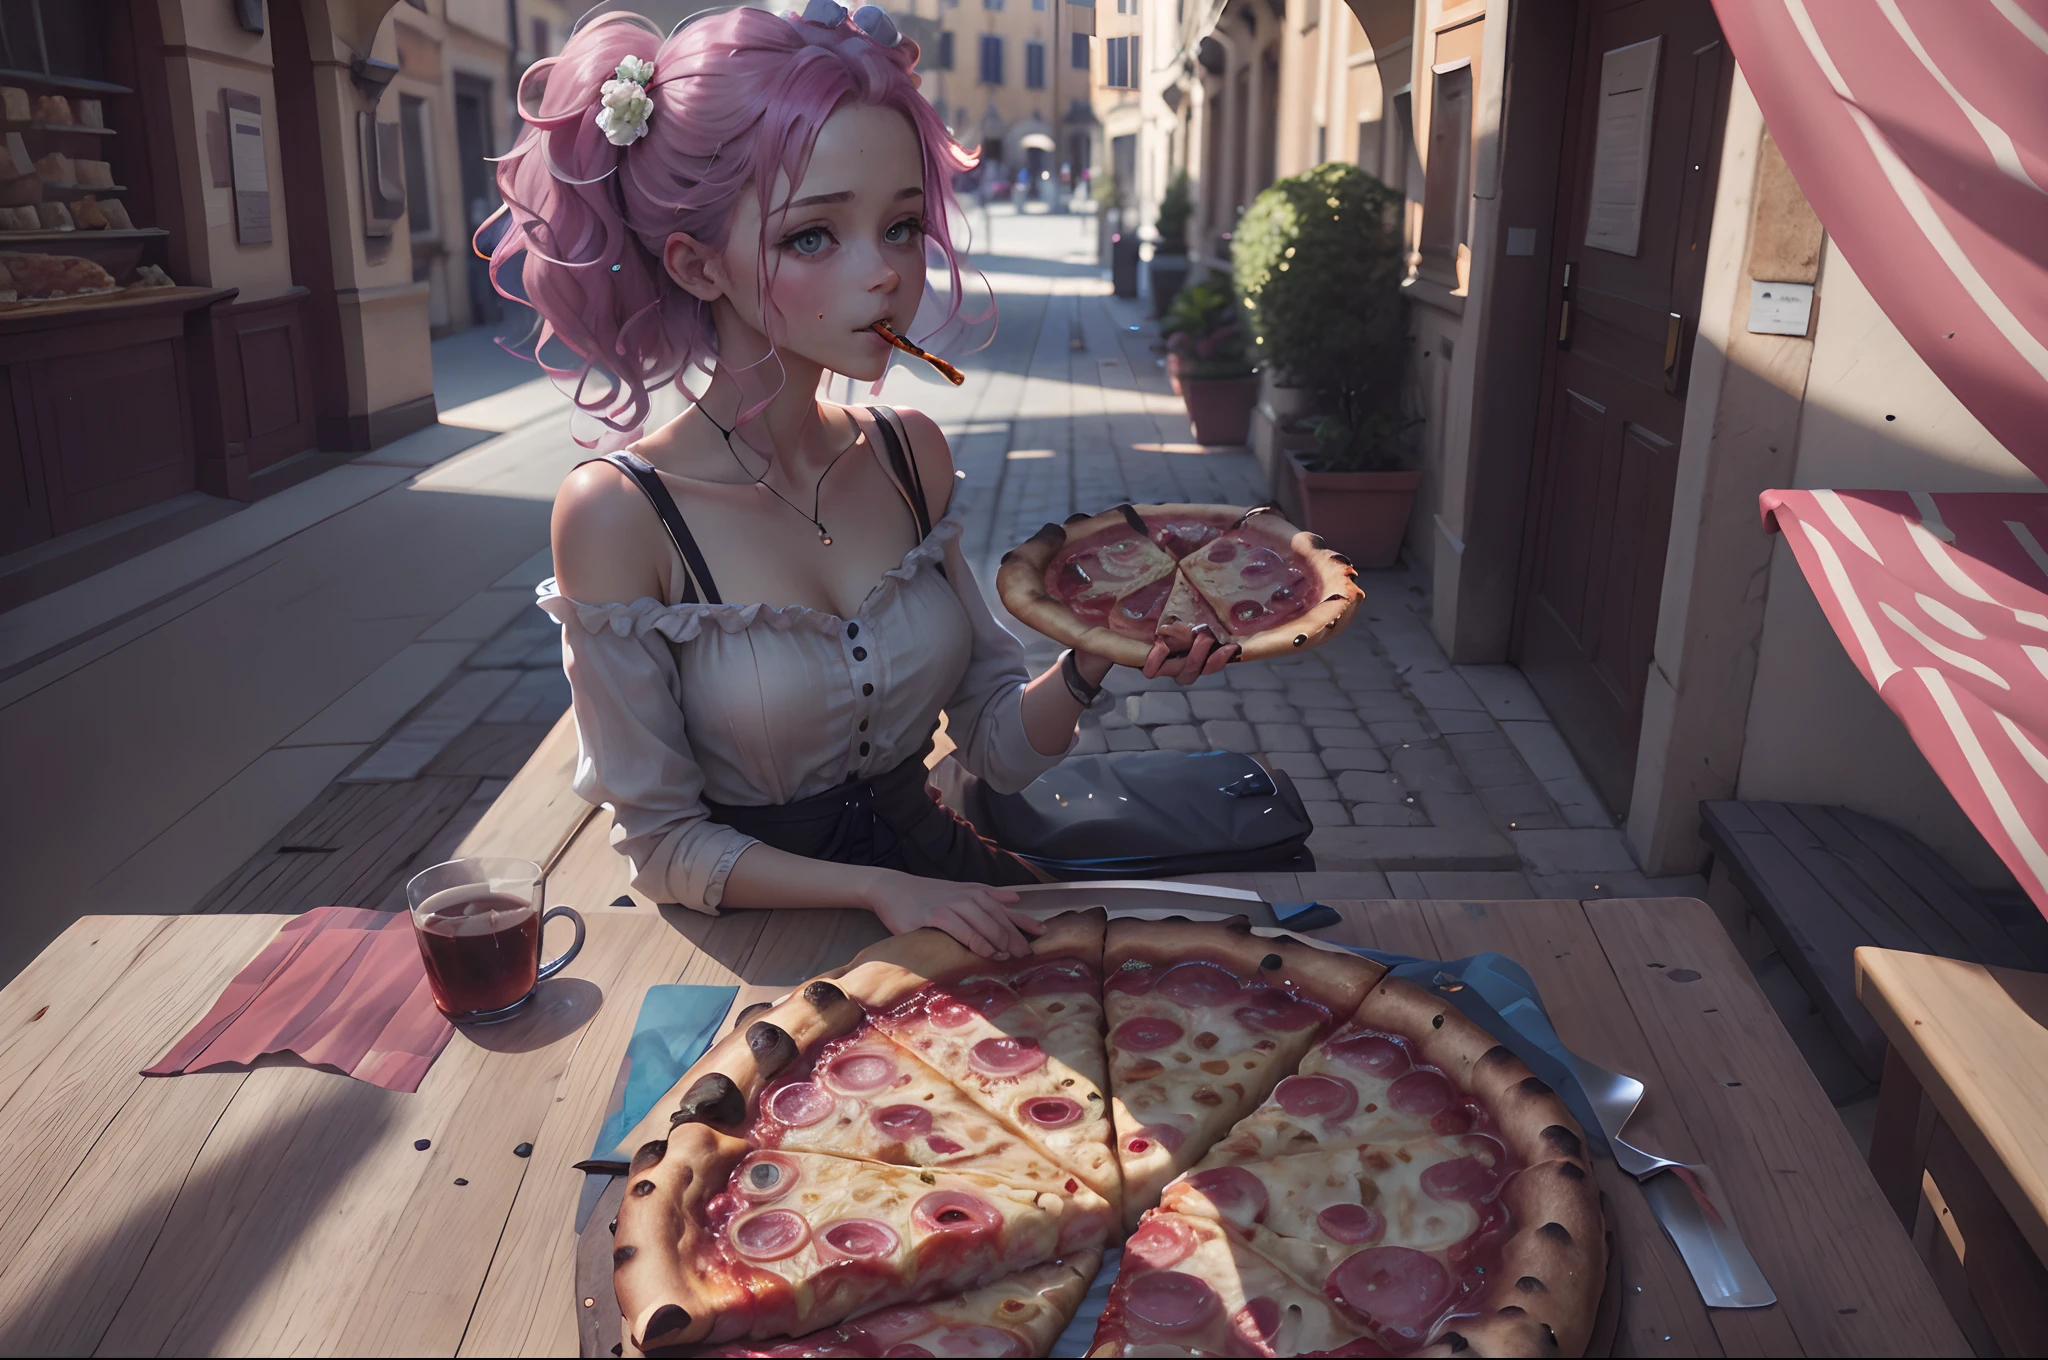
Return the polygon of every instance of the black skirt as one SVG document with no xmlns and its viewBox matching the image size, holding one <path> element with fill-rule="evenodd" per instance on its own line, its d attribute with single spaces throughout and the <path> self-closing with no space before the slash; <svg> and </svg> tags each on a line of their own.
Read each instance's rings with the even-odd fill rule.
<svg viewBox="0 0 2048 1360">
<path fill-rule="evenodd" d="M 865 780 L 854 780 L 811 797 L 780 805 L 740 806 L 704 800 L 711 819 L 791 854 L 842 864 L 889 868 L 928 878 L 1012 887 L 1041 881 L 1021 859 L 983 839 L 972 826 L 943 804 L 928 783 L 924 758 L 932 748 L 929 742 L 916 754 L 884 773 Z"/>
</svg>

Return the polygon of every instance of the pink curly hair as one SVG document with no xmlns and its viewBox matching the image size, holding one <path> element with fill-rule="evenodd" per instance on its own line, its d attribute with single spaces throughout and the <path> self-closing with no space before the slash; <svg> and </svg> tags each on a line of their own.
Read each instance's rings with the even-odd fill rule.
<svg viewBox="0 0 2048 1360">
<path fill-rule="evenodd" d="M 591 21 L 574 34 L 557 57 L 536 62 L 521 80 L 519 102 L 527 126 L 496 172 L 509 224 L 489 255 L 493 286 L 510 299 L 498 272 L 523 251 L 524 301 L 540 314 L 534 356 L 554 379 L 573 382 L 575 405 L 618 433 L 634 433 L 646 423 L 650 394 L 694 366 L 705 372 L 718 347 L 709 307 L 675 285 L 662 267 L 661 252 L 671 233 L 683 232 L 717 250 L 725 247 L 740 190 L 752 184 L 766 220 L 778 170 L 794 189 L 805 173 L 819 130 L 845 101 L 896 109 L 907 118 L 921 146 L 929 242 L 947 260 L 953 313 L 958 313 L 962 273 L 951 229 L 959 214 L 950 179 L 976 161 L 954 141 L 915 83 L 916 44 L 884 47 L 847 20 L 831 28 L 755 8 L 738 8 L 689 23 L 663 41 L 647 19 L 614 11 Z M 629 146 L 613 146 L 596 123 L 603 85 L 627 56 L 653 62 L 647 133 Z M 539 356 L 554 339 L 583 361 L 581 368 L 555 368 Z M 593 372 L 606 379 L 606 391 L 587 394 Z M 537 113 L 528 96 L 540 87 Z M 766 310 L 768 279 L 759 285 Z"/>
</svg>

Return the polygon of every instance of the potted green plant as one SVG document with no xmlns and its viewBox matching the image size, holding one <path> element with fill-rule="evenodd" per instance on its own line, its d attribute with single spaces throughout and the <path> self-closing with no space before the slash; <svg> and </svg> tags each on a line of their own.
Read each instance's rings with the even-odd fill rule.
<svg viewBox="0 0 2048 1360">
<path fill-rule="evenodd" d="M 1251 412 L 1257 398 L 1258 380 L 1248 356 L 1240 310 L 1231 289 L 1218 282 L 1207 280 L 1183 287 L 1161 325 L 1167 339 L 1169 377 L 1186 406 L 1197 443 L 1215 445 L 1243 444 L 1247 437 Z"/>
<path fill-rule="evenodd" d="M 1164 318 L 1188 276 L 1187 229 L 1192 216 L 1192 191 L 1189 175 L 1183 170 L 1176 174 L 1160 200 L 1155 221 L 1156 238 L 1149 267 L 1155 318 Z"/>
<path fill-rule="evenodd" d="M 1254 359 L 1309 393 L 1313 413 L 1301 422 L 1313 439 L 1289 440 L 1284 478 L 1299 522 L 1366 568 L 1388 568 L 1396 560 L 1420 479 L 1407 448 L 1416 421 L 1406 416 L 1409 339 L 1401 283 L 1408 265 L 1400 227 L 1401 196 L 1355 166 L 1332 163 L 1275 183 L 1257 197 L 1238 225 L 1232 247 L 1233 275 L 1249 321 Z"/>
</svg>

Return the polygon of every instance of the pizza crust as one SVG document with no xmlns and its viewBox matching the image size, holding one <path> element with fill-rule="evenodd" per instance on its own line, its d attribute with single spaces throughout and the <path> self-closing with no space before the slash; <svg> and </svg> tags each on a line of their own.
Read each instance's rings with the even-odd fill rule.
<svg viewBox="0 0 2048 1360">
<path fill-rule="evenodd" d="M 1358 956 L 1321 949 L 1286 935 L 1253 935 L 1247 918 L 1241 916 L 1222 922 L 1196 921 L 1176 916 L 1158 920 L 1120 919 L 1109 923 L 1102 955 L 1105 979 L 1133 959 L 1164 968 L 1196 956 L 1215 960 L 1243 979 L 1261 978 L 1329 1008 L 1337 1025 L 1356 1010 L 1387 972 L 1384 966 Z"/>
<path fill-rule="evenodd" d="M 648 1142 L 633 1158 L 614 1236 L 614 1285 L 630 1345 L 647 1355 L 714 1339 L 713 1328 L 722 1319 L 750 1319 L 754 1297 L 727 1266 L 704 1219 L 703 1206 L 722 1190 L 734 1167 L 750 1150 L 747 1144 L 698 1122 L 680 1125 L 668 1139 Z M 731 1334 L 744 1334 L 744 1322 Z"/>
<path fill-rule="evenodd" d="M 1130 667 L 1143 667 L 1154 642 L 1122 635 L 1104 626 L 1085 624 L 1044 587 L 1044 573 L 1068 542 L 1127 522 L 1127 509 L 1146 522 L 1169 518 L 1199 518 L 1252 530 L 1295 553 L 1317 584 L 1318 602 L 1288 623 L 1240 638 L 1222 638 L 1242 647 L 1236 661 L 1260 660 L 1304 650 L 1335 637 L 1350 623 L 1364 597 L 1349 559 L 1327 548 L 1322 537 L 1295 527 L 1271 507 L 1239 507 L 1172 503 L 1115 507 L 1098 515 L 1073 517 L 1063 524 L 1048 524 L 1003 557 L 997 576 L 997 591 L 1007 609 L 1024 624 L 1066 645 Z"/>
<path fill-rule="evenodd" d="M 1240 641 L 1239 661 L 1253 661 L 1291 654 L 1328 641 L 1348 625 L 1365 596 L 1357 585 L 1351 560 L 1327 548 L 1321 536 L 1299 529 L 1269 507 L 1252 511 L 1244 527 L 1283 544 L 1301 559 L 1317 587 L 1317 602 L 1303 614 L 1279 626 L 1248 635 Z"/>
<path fill-rule="evenodd" d="M 1358 1024 L 1407 1039 L 1417 1063 L 1436 1067 L 1493 1113 L 1503 1143 L 1522 1167 L 1501 1190 L 1515 1229 L 1503 1245 L 1501 1278 L 1479 1296 L 1480 1316 L 1454 1319 L 1421 1355 L 1469 1353 L 1485 1356 L 1579 1355 L 1589 1339 L 1605 1277 L 1607 1246 L 1598 1192 L 1581 1128 L 1560 1097 L 1509 1050 L 1456 1008 L 1433 994 L 1400 979 L 1388 978 L 1375 988 L 1353 1016 Z"/>
<path fill-rule="evenodd" d="M 997 576 L 998 593 L 1008 611 L 1028 626 L 1068 646 L 1131 667 L 1143 667 L 1151 649 L 1151 643 L 1114 632 L 1105 626 L 1085 624 L 1044 587 L 1044 573 L 1070 537 L 1082 537 L 1096 528 L 1109 527 L 1111 521 L 1099 515 L 1070 521 L 1068 525 L 1047 524 L 1024 543 L 1003 555 Z"/>
</svg>

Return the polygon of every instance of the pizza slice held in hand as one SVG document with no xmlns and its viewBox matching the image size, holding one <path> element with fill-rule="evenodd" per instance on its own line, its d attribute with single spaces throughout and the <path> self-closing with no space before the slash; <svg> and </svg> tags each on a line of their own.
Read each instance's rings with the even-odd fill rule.
<svg viewBox="0 0 2048 1360">
<path fill-rule="evenodd" d="M 1159 641 L 1174 655 L 1189 651 L 1199 631 L 1207 631 L 1219 645 L 1237 645 L 1240 660 L 1283 655 L 1329 640 L 1347 625 L 1362 598 L 1349 560 L 1327 548 L 1319 536 L 1301 531 L 1269 507 L 1128 504 L 1045 528 L 1004 557 L 997 588 L 1006 607 L 1019 619 L 1056 640 L 1126 665 L 1141 666 Z"/>
</svg>

